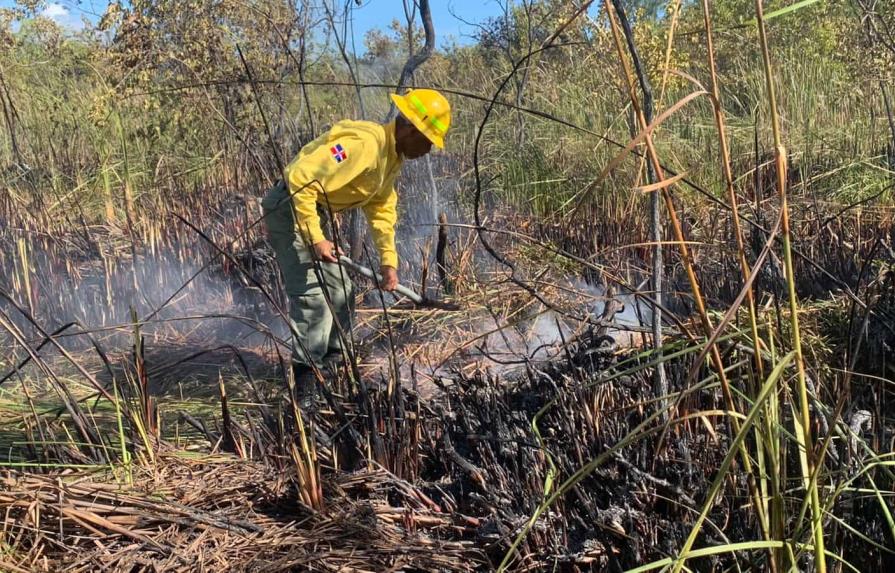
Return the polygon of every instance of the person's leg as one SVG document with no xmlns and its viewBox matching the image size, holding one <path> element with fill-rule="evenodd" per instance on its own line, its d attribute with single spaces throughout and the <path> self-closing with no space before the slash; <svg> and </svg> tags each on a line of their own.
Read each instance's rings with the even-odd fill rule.
<svg viewBox="0 0 895 573">
<path fill-rule="evenodd" d="M 290 315 L 293 338 L 293 362 L 308 371 L 312 365 L 320 366 L 327 350 L 333 320 L 315 272 L 312 255 L 295 231 L 291 201 L 285 188 L 278 187 L 271 190 L 262 203 L 265 212 L 269 238 L 282 274 L 290 304 Z"/>
<path fill-rule="evenodd" d="M 347 343 L 351 344 L 351 333 L 354 321 L 354 286 L 346 270 L 338 264 L 323 264 L 323 276 L 332 305 L 335 312 L 335 318 L 345 337 Z M 342 355 L 343 341 L 338 328 L 333 324 L 328 338 L 326 360 L 340 360 Z"/>
</svg>

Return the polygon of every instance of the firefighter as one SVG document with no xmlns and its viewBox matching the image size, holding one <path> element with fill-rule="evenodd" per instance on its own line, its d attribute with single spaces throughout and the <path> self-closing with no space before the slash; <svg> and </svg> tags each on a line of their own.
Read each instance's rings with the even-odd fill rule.
<svg viewBox="0 0 895 573">
<path fill-rule="evenodd" d="M 381 289 L 393 291 L 398 283 L 398 257 L 395 244 L 396 207 L 398 199 L 394 184 L 404 160 L 425 156 L 433 145 L 441 149 L 451 121 L 450 105 L 444 96 L 435 90 L 415 89 L 403 95 L 391 95 L 392 100 L 400 113 L 390 123 L 345 120 L 337 123 L 328 131 L 303 147 L 296 158 L 285 168 L 282 182 L 270 190 L 262 202 L 269 236 L 288 293 L 294 338 L 292 358 L 297 390 L 302 405 L 313 404 L 316 377 L 313 370 L 341 358 L 352 324 L 354 300 L 353 285 L 336 258 L 342 253 L 337 247 L 329 225 L 330 214 L 361 207 L 366 217 L 380 259 Z"/>
</svg>

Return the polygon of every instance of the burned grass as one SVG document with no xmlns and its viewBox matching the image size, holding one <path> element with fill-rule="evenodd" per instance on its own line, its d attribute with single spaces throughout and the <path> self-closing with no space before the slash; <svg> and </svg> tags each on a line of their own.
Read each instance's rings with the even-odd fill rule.
<svg viewBox="0 0 895 573">
<path fill-rule="evenodd" d="M 496 566 L 514 535 L 543 497 L 545 477 L 552 470 L 563 476 L 625 434 L 627 416 L 637 416 L 649 384 L 636 375 L 601 384 L 598 379 L 611 375 L 619 351 L 605 338 L 582 337 L 566 350 L 568 357 L 541 370 L 529 369 L 507 381 L 480 370 L 472 376 L 440 380 L 443 397 L 422 403 L 413 391 L 374 384 L 367 399 L 335 383 L 320 414 L 305 422 L 315 438 L 324 504 L 318 511 L 301 502 L 300 484 L 286 454 L 290 440 L 264 424 L 265 408 L 248 408 L 239 421 L 231 421 L 236 455 L 183 454 L 158 441 L 152 466 L 116 466 L 114 470 L 51 469 L 46 475 L 7 470 L 0 506 L 8 517 L 3 540 L 15 560 L 11 565 L 28 570 L 94 570 L 98 565 L 114 571 L 261 570 L 382 570 L 457 571 L 488 570 Z M 692 485 L 663 478 L 674 471 L 660 467 L 658 477 L 640 451 L 621 457 L 583 483 L 576 496 L 539 523 L 527 544 L 522 568 L 622 565 L 658 555 L 652 549 L 660 529 L 677 520 L 673 503 L 669 514 L 659 517 L 650 505 L 660 498 L 681 497 Z M 540 447 L 530 425 L 530 418 L 550 399 L 558 401 L 543 425 L 547 451 Z M 209 448 L 225 448 L 220 435 L 211 434 Z M 369 435 L 366 417 L 374 417 L 376 437 Z M 247 427 L 255 418 L 258 428 Z"/>
<path fill-rule="evenodd" d="M 82 453 L 46 464 L 5 471 L 0 507 L 8 517 L 2 540 L 8 549 L 3 566 L 36 571 L 166 571 L 231 570 L 236 571 L 335 570 L 484 571 L 495 569 L 526 524 L 531 528 L 510 562 L 512 570 L 624 570 L 671 555 L 687 534 L 729 447 L 722 396 L 711 375 L 691 388 L 681 386 L 698 350 L 683 341 L 665 345 L 676 398 L 676 422 L 668 427 L 651 415 L 657 400 L 651 389 L 652 354 L 620 347 L 593 327 L 557 348 L 557 354 L 545 360 L 527 360 L 495 374 L 481 354 L 470 372 L 467 367 L 434 379 L 439 392 L 423 400 L 414 389 L 414 372 L 402 388 L 372 374 L 360 385 L 346 377 L 348 371 L 331 372 L 319 411 L 310 418 L 294 410 L 273 387 L 263 387 L 263 403 L 238 403 L 204 418 L 203 430 L 176 444 L 164 438 L 151 439 L 152 463 L 139 463 L 150 453 L 131 431 L 126 437 L 135 459 L 105 467 L 85 464 Z M 701 538 L 703 545 L 738 543 L 761 535 L 749 502 L 747 476 L 731 473 L 723 497 L 711 508 Z M 865 523 L 864 533 L 885 548 L 883 517 L 859 497 L 845 496 L 830 510 Z M 761 570 L 761 552 L 691 563 L 697 570 L 722 565 Z M 530 518 L 560 483 L 584 469 L 591 468 L 533 523 Z M 732 360 L 732 373 L 747 374 L 750 360 L 747 355 Z M 869 553 L 852 562 L 884 564 L 883 553 Z M 308 487 L 319 489 L 320 506 L 308 502 Z M 858 425 L 852 443 L 859 448 L 864 430 Z M 861 479 L 857 465 L 841 478 Z M 314 486 L 305 480 L 310 474 L 320 481 Z M 837 464 L 846 452 L 836 446 Z M 799 463 L 791 449 L 788 463 Z M 666 428 L 665 440 L 653 439 Z"/>
</svg>

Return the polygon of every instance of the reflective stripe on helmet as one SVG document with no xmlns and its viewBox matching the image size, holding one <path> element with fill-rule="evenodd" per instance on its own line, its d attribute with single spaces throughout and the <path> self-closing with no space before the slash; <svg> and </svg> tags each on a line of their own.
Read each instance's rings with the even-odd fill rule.
<svg viewBox="0 0 895 573">
<path fill-rule="evenodd" d="M 416 109 L 419 114 L 423 116 L 427 116 L 428 114 L 427 110 L 425 106 L 419 99 L 416 95 L 409 95 L 408 98 L 413 105 Z"/>
<path fill-rule="evenodd" d="M 415 94 L 410 94 L 407 98 L 421 116 L 423 121 L 428 118 L 430 123 L 441 135 L 447 131 L 447 126 L 436 117 L 430 116 L 425 105 L 423 104 Z"/>
<path fill-rule="evenodd" d="M 440 133 L 444 134 L 447 130 L 447 126 L 437 118 L 433 116 L 430 120 L 431 123 Z"/>
</svg>

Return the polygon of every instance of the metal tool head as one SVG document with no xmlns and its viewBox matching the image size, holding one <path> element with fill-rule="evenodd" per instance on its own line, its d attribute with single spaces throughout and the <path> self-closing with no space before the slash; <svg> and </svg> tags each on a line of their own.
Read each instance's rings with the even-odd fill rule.
<svg viewBox="0 0 895 573">
<path fill-rule="evenodd" d="M 448 311 L 457 311 L 461 310 L 460 305 L 456 303 L 423 298 L 420 303 L 415 304 L 415 306 L 423 308 L 429 308 Z"/>
</svg>

